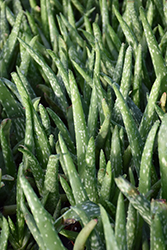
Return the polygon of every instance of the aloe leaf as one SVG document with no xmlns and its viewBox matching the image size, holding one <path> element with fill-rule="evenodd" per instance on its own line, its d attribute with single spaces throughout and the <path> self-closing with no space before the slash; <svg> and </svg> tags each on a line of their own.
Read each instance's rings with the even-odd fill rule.
<svg viewBox="0 0 167 250">
<path fill-rule="evenodd" d="M 0 131 L 1 146 L 2 148 L 3 156 L 5 163 L 5 165 L 6 173 L 12 176 L 13 177 L 15 177 L 16 173 L 16 168 L 12 152 L 11 147 L 8 140 L 7 139 L 4 132 L 3 128 L 1 126 Z"/>
<path fill-rule="evenodd" d="M 2 250 L 6 250 L 7 248 L 9 233 L 9 228 L 8 223 L 5 217 L 2 217 L 0 220 L 1 233 L 0 238 L 0 247 Z"/>
<path fill-rule="evenodd" d="M 43 239 L 37 226 L 36 225 L 35 221 L 32 215 L 27 208 L 24 203 L 25 202 L 21 202 L 21 206 L 22 212 L 24 216 L 24 218 L 28 227 L 37 243 L 40 248 L 40 249 L 44 250 L 46 249 L 44 243 Z"/>
<path fill-rule="evenodd" d="M 58 16 L 56 16 L 60 31 L 61 34 L 63 38 L 64 42 L 70 46 L 71 44 L 70 37 L 65 35 L 69 33 L 68 32 L 67 29 L 65 25 L 60 17 L 61 16 L 56 15 Z"/>
<path fill-rule="evenodd" d="M 19 67 L 16 66 L 17 71 L 18 75 L 20 78 L 20 79 L 22 82 L 30 98 L 32 99 L 36 98 L 36 95 L 33 89 L 25 76 L 25 72 L 23 75 L 24 70 L 23 72 Z"/>
<path fill-rule="evenodd" d="M 137 47 L 137 42 L 136 38 L 134 34 L 127 24 L 124 20 L 123 18 L 115 6 L 113 6 L 113 9 L 116 16 L 119 22 L 124 33 L 129 44 L 130 45 L 132 45 L 134 49 Z"/>
<path fill-rule="evenodd" d="M 95 49 L 95 41 L 94 36 L 85 30 L 84 30 L 80 28 L 79 30 L 82 31 L 82 32 L 86 38 L 89 42 L 89 43 L 93 49 L 94 47 Z"/>
<path fill-rule="evenodd" d="M 130 45 L 126 51 L 124 65 L 123 69 L 121 82 L 120 87 L 120 91 L 125 99 L 126 101 L 126 99 L 129 94 L 131 82 L 132 68 L 132 48 Z"/>
<path fill-rule="evenodd" d="M 167 199 L 167 194 L 166 189 L 167 191 L 166 173 L 167 158 L 167 154 L 166 153 L 167 148 L 166 139 L 165 141 L 167 130 L 166 131 L 167 125 L 167 115 L 166 113 L 163 117 L 161 126 L 160 127 L 158 135 L 158 151 L 160 167 L 161 183 L 162 193 L 162 197 L 163 199 Z"/>
<path fill-rule="evenodd" d="M 23 146 L 19 148 L 19 151 L 22 152 L 29 163 L 29 167 L 30 167 L 32 172 L 38 189 L 40 194 L 42 195 L 43 194 L 44 182 L 44 174 L 42 169 L 37 159 L 36 158 L 29 149 L 24 146 Z"/>
<path fill-rule="evenodd" d="M 148 102 L 143 115 L 142 118 L 139 129 L 139 131 L 141 135 L 143 142 L 145 142 L 147 136 L 150 129 L 151 125 L 154 120 L 154 114 L 155 110 L 154 108 L 159 95 L 160 90 L 162 85 L 162 80 L 161 76 L 159 76 L 154 83 L 151 89 L 150 95 L 148 101 Z"/>
<path fill-rule="evenodd" d="M 37 158 L 42 167 L 45 168 L 47 164 L 50 154 L 51 154 L 51 150 L 47 136 L 39 118 L 37 113 L 33 107 L 32 106 L 33 116 L 33 122 L 34 126 L 33 128 L 34 134 L 34 138 L 35 146 L 36 150 Z"/>
<path fill-rule="evenodd" d="M 51 126 L 49 116 L 45 108 L 42 104 L 39 104 L 39 110 L 42 122 L 42 124 L 46 133 L 46 134 L 48 137 L 51 133 Z"/>
<path fill-rule="evenodd" d="M 139 192 L 144 195 L 145 194 L 150 190 L 151 186 L 151 173 L 152 161 L 153 149 L 155 138 L 159 124 L 159 121 L 155 122 L 148 135 L 143 151 L 141 161 L 140 169 L 139 186 Z"/>
<path fill-rule="evenodd" d="M 111 38 L 115 47 L 116 47 L 116 48 L 119 53 L 121 46 L 121 42 L 118 36 L 115 31 L 111 25 L 108 25 L 108 31 L 109 35 Z"/>
<path fill-rule="evenodd" d="M 86 216 L 86 217 L 85 221 L 83 219 L 83 225 L 84 223 L 85 222 L 85 225 L 92 219 L 100 216 L 100 210 L 98 205 L 92 202 L 88 200 L 79 204 L 77 204 L 69 209 L 64 213 L 56 220 L 54 224 L 58 231 L 62 229 L 65 225 L 72 224 L 73 224 L 77 221 L 78 221 L 84 217 L 81 216 Z M 74 210 L 76 207 L 76 211 Z M 78 213 L 76 212 L 77 210 L 78 212 Z M 81 213 L 83 214 L 80 214 Z"/>
<path fill-rule="evenodd" d="M 65 248 L 62 244 L 55 229 L 51 220 L 51 218 L 47 211 L 44 208 L 40 202 L 37 196 L 33 190 L 31 186 L 23 175 L 20 178 L 20 183 L 29 205 L 35 221 L 38 228 L 40 232 L 44 242 L 44 246 L 48 249 L 53 250 L 51 249 L 55 249 L 55 247 L 57 247 L 61 250 L 61 249 L 64 250 Z"/>
<path fill-rule="evenodd" d="M 12 93 L 14 94 L 17 99 L 16 100 L 18 99 L 21 103 L 21 98 L 16 86 L 15 83 L 14 83 L 6 78 L 4 78 L 2 77 L 1 79 L 3 82 Z"/>
<path fill-rule="evenodd" d="M 1 6 L 0 17 L 1 15 L 0 24 L 1 28 L 0 37 L 0 48 L 2 49 L 3 46 L 8 37 L 9 33 L 9 28 L 6 15 L 6 2 L 2 2 Z"/>
<path fill-rule="evenodd" d="M 71 1 L 72 3 L 81 14 L 83 14 L 85 11 L 83 6 L 80 2 L 76 0 L 73 0 Z"/>
<path fill-rule="evenodd" d="M 163 200 L 153 200 L 151 203 L 151 213 L 153 220 L 152 218 L 151 229 L 151 249 L 156 249 L 154 248 L 162 249 L 166 249 L 166 244 L 167 240 L 166 233 L 166 206 L 167 208 L 165 201 Z"/>
<path fill-rule="evenodd" d="M 160 100 L 160 104 L 161 108 L 165 114 L 166 111 L 166 109 L 165 105 L 166 107 L 167 97 L 167 93 L 165 92 L 164 92 L 161 97 Z"/>
<path fill-rule="evenodd" d="M 85 189 L 90 200 L 91 201 L 95 203 L 99 202 L 98 201 L 97 183 L 96 180 L 96 173 L 95 156 L 95 143 L 93 137 L 91 137 L 88 143 L 86 154 L 86 159 L 85 172 L 85 176 L 84 181 Z"/>
<path fill-rule="evenodd" d="M 63 22 L 69 31 L 70 37 L 71 35 L 71 40 L 74 42 L 72 43 L 76 42 L 79 46 L 83 47 L 84 46 L 84 42 L 82 37 L 81 37 L 77 31 L 77 29 L 72 26 L 62 14 L 60 14 L 60 16 Z"/>
<path fill-rule="evenodd" d="M 91 88 L 93 86 L 93 82 L 92 78 L 88 75 L 89 74 L 85 72 L 80 66 L 80 65 L 73 60 L 71 59 L 72 62 L 74 66 L 81 75 L 90 86 Z"/>
<path fill-rule="evenodd" d="M 117 177 L 122 174 L 123 174 L 123 163 L 122 159 L 121 144 L 119 136 L 119 131 L 117 126 L 116 125 L 112 134 L 111 147 L 110 159 L 113 173 L 115 177 Z"/>
<path fill-rule="evenodd" d="M 165 1 L 161 0 L 155 0 L 153 1 L 158 11 L 161 18 L 161 20 L 163 24 L 164 28 L 166 24 L 166 22 L 164 10 L 164 4 L 166 3 L 162 3 Z"/>
<path fill-rule="evenodd" d="M 108 132 L 109 131 L 110 123 L 111 113 L 107 103 L 105 99 L 104 99 L 102 100 L 101 101 L 102 105 L 102 109 L 105 117 L 104 122 L 102 124 L 98 134 L 95 141 L 96 148 L 98 148 L 98 149 L 104 146 Z"/>
<path fill-rule="evenodd" d="M 84 22 L 85 30 L 92 35 L 93 35 L 93 33 L 90 21 L 88 17 L 84 15 Z"/>
<path fill-rule="evenodd" d="M 126 101 L 129 95 L 129 93 L 131 86 L 132 67 L 132 48 L 133 47 L 129 46 L 126 51 L 125 57 L 124 64 L 122 72 L 122 76 L 120 86 L 120 91 L 125 100 Z M 117 100 L 114 107 L 114 116 L 115 120 L 119 122 L 120 112 L 118 105 L 118 104 Z"/>
<path fill-rule="evenodd" d="M 97 42 L 98 43 L 101 50 L 102 49 L 103 51 L 104 45 L 103 47 L 102 36 L 101 30 L 99 26 L 95 21 L 92 26 L 93 26 L 93 33 L 95 41 L 95 47 Z"/>
<path fill-rule="evenodd" d="M 52 214 L 53 214 L 58 204 L 60 196 L 59 193 L 58 173 L 59 162 L 59 160 L 58 162 L 59 156 L 57 155 L 50 155 L 46 170 L 44 185 L 44 187 L 42 203 L 45 204 L 45 208 Z"/>
<path fill-rule="evenodd" d="M 28 23 L 32 32 L 34 36 L 30 42 L 31 44 L 32 40 L 36 40 L 37 38 L 37 36 L 39 33 L 36 22 L 35 21 L 34 15 L 33 14 L 28 12 L 27 10 L 25 13 L 28 20 Z M 30 45 L 31 47 L 33 46 L 31 45 Z M 30 55 L 29 56 L 30 58 Z"/>
<path fill-rule="evenodd" d="M 59 193 L 58 190 L 58 158 L 60 158 L 56 155 L 50 155 L 49 160 L 48 162 L 46 171 L 44 184 L 45 190 L 47 190 L 52 193 L 54 192 L 54 193 L 56 192 L 58 198 Z"/>
<path fill-rule="evenodd" d="M 81 178 L 81 179 L 84 178 L 84 174 L 85 156 L 85 151 L 87 146 L 88 140 L 87 129 L 84 114 L 80 97 L 80 95 L 74 76 L 72 72 L 70 70 L 69 75 L 69 77 L 71 92 L 72 105 L 74 122 L 75 131 L 76 141 L 77 155 L 78 167 L 78 171 Z"/>
<path fill-rule="evenodd" d="M 9 241 L 11 245 L 12 245 L 14 249 L 19 249 L 20 245 L 18 242 L 18 235 L 15 225 L 11 219 L 12 218 L 8 217 L 8 223 L 10 232 L 9 237 Z"/>
<path fill-rule="evenodd" d="M 25 85 L 23 85 L 23 83 L 20 78 L 16 72 L 12 72 L 14 73 L 11 73 L 12 79 L 13 79 L 19 93 L 21 97 L 21 102 L 24 107 L 24 99 L 27 98 L 28 98 L 28 93 L 25 87 Z"/>
<path fill-rule="evenodd" d="M 21 72 L 22 72 L 26 77 L 29 69 L 29 68 L 31 56 L 30 55 L 27 51 L 24 51 L 24 53 L 22 53 L 21 58 L 21 62 L 19 67 Z M 33 47 L 34 47 L 34 46 L 37 41 L 38 37 L 36 36 L 34 36 L 29 43 L 30 46 Z"/>
<path fill-rule="evenodd" d="M 163 234 L 162 227 L 159 216 L 160 215 L 156 214 L 155 213 L 154 218 L 151 224 L 151 247 L 150 249 L 152 250 L 157 248 L 158 249 L 165 250 L 166 248 L 165 246 Z"/>
<path fill-rule="evenodd" d="M 100 95 L 103 96 L 104 99 L 103 93 L 104 95 L 103 90 L 102 86 L 99 83 L 100 79 L 99 77 L 101 66 L 101 61 L 103 53 L 101 53 L 99 41 L 98 43 L 96 40 L 94 50 L 95 50 L 95 54 L 96 58 L 95 57 L 94 73 L 93 80 L 97 89 L 97 93 L 99 97 Z"/>
<path fill-rule="evenodd" d="M 48 19 L 48 15 L 46 5 L 46 0 L 40 0 L 41 16 L 41 22 L 43 29 L 45 35 L 48 40 L 49 38 L 49 28 Z"/>
<path fill-rule="evenodd" d="M 77 250 L 84 250 L 85 248 L 85 244 L 87 240 L 87 239 L 96 225 L 98 221 L 96 220 L 98 219 L 94 219 L 92 220 L 86 225 L 84 227 L 81 231 L 77 237 L 75 241 L 74 248 L 72 249 Z"/>
<path fill-rule="evenodd" d="M 135 243 L 137 235 L 137 211 L 130 202 L 129 204 L 128 209 L 127 221 L 126 226 L 127 243 L 128 250 L 130 250 L 134 249 L 135 245 Z"/>
<path fill-rule="evenodd" d="M 119 84 L 122 76 L 123 64 L 124 64 L 125 50 L 125 44 L 123 43 L 122 42 L 121 47 L 119 51 L 119 54 L 115 68 L 115 70 L 113 76 L 113 81 Z"/>
<path fill-rule="evenodd" d="M 20 181 L 20 177 L 22 173 L 23 163 L 21 163 L 21 165 L 18 170 L 17 179 L 17 191 L 16 195 L 17 207 L 17 229 L 18 237 L 21 243 L 21 241 L 23 241 L 25 226 L 25 219 L 24 221 L 23 213 L 21 207 L 21 203 L 24 203 L 25 201 L 24 194 L 23 196 L 23 191 L 21 187 Z"/>
<path fill-rule="evenodd" d="M 101 3 L 100 10 L 101 8 L 102 22 L 102 32 L 105 33 L 108 25 L 109 23 L 109 17 L 108 8 L 108 4 L 107 6 L 108 2 L 106 0 L 102 0 Z"/>
<path fill-rule="evenodd" d="M 0 54 L 0 65 L 1 73 L 0 71 L 1 76 L 7 77 L 6 76 L 8 75 L 7 70 L 9 70 L 9 68 L 12 58 L 15 47 L 17 42 L 17 38 L 19 34 L 20 28 L 21 23 L 23 15 L 23 12 L 20 12 L 17 16 L 15 23 L 11 32 L 7 40 L 4 45 L 2 50 Z"/>
<path fill-rule="evenodd" d="M 88 120 L 87 123 L 88 129 L 88 133 L 89 139 L 91 136 L 95 137 L 97 125 L 98 116 L 97 99 L 96 90 L 95 86 L 93 86 L 91 96 L 89 108 Z"/>
<path fill-rule="evenodd" d="M 68 20 L 72 27 L 76 29 L 75 17 L 74 12 L 73 10 L 70 2 L 68 2 L 68 10 L 67 8 L 68 14 Z"/>
<path fill-rule="evenodd" d="M 63 64 L 59 58 L 58 58 L 54 52 L 55 51 L 48 50 L 47 51 L 52 58 L 57 67 L 62 78 L 68 94 L 70 98 L 71 96 L 71 92 L 69 84 L 68 73 L 65 68 Z"/>
<path fill-rule="evenodd" d="M 115 238 L 114 232 L 113 230 L 110 222 L 106 211 L 103 207 L 104 206 L 99 205 L 100 207 L 100 211 L 102 219 L 102 220 L 104 231 L 106 245 L 106 249 L 109 250 L 118 250 L 119 248 Z"/>
<path fill-rule="evenodd" d="M 117 177 L 119 178 L 115 178 L 115 181 L 117 185 L 123 194 L 128 198 L 131 203 L 137 210 L 146 222 L 150 225 L 151 223 L 150 206 L 150 204 L 148 200 L 143 196 L 142 196 L 136 188 L 122 177 Z"/>
<path fill-rule="evenodd" d="M 80 218 L 84 226 L 86 226 L 87 222 L 88 224 L 90 220 L 89 210 L 87 205 L 86 205 L 79 204 L 74 207 L 72 207 L 72 208 Z M 100 239 L 99 232 L 97 230 L 93 230 L 93 231 L 90 236 L 90 240 L 88 241 L 86 245 L 91 249 L 94 248 L 92 249 L 98 250 L 102 250 L 104 247 L 103 243 L 101 241 L 101 237 Z M 91 208 L 91 209 L 93 213 L 93 210 L 95 211 L 94 212 L 97 211 L 97 205 L 95 205 L 95 206 Z M 87 207 L 87 210 L 83 209 L 83 207 L 84 205 L 86 209 Z M 96 217 L 96 214 L 94 214 L 94 217 Z M 94 207 L 96 209 L 94 210 Z M 94 204 L 93 202 L 92 204 Z"/>
<path fill-rule="evenodd" d="M 73 162 L 68 150 L 63 139 L 61 135 L 59 133 L 59 142 L 62 154 L 63 154 L 63 158 L 67 174 L 68 174 L 68 176 L 72 190 L 75 200 L 76 204 L 78 203 L 82 203 L 82 202 L 87 200 L 88 199 L 82 183 L 80 177 L 79 177 Z"/>
<path fill-rule="evenodd" d="M 163 7 L 166 23 L 167 21 L 167 14 L 166 12 L 167 8 L 167 4 L 165 0 L 163 3 Z"/>
<path fill-rule="evenodd" d="M 101 186 L 100 195 L 100 199 L 103 200 L 108 200 L 109 202 L 111 194 L 111 189 L 113 181 L 113 177 L 112 172 L 111 162 L 109 160 L 106 166 L 105 177 L 104 175 L 103 181 Z"/>
<path fill-rule="evenodd" d="M 104 153 L 105 152 L 101 149 L 99 157 L 99 169 L 97 175 L 98 184 L 98 188 L 99 190 L 102 184 L 103 180 L 103 179 L 105 175 L 106 171 L 106 161 Z"/>
<path fill-rule="evenodd" d="M 136 54 L 136 58 L 134 72 L 133 90 L 133 100 L 135 104 L 139 107 L 140 107 L 140 101 L 141 89 L 142 73 L 142 47 L 139 43 Z"/>
<path fill-rule="evenodd" d="M 11 119 L 15 129 L 16 135 L 17 140 L 20 141 L 24 136 L 24 112 L 20 104 L 14 98 L 8 89 L 5 85 L 3 81 L 3 80 L 0 79 L 0 101 L 2 104 L 8 117 Z"/>
<path fill-rule="evenodd" d="M 113 88 L 117 97 L 118 102 L 118 106 L 121 112 L 126 130 L 128 137 L 131 149 L 134 162 L 137 173 L 138 174 L 139 174 L 140 164 L 142 151 L 143 149 L 143 143 L 141 137 L 134 120 L 126 103 L 122 95 L 118 89 L 115 84 L 112 84 L 110 79 L 109 78 L 105 76 L 105 79 Z"/>
<path fill-rule="evenodd" d="M 65 141 L 66 145 L 67 145 L 69 150 L 74 154 L 75 153 L 75 149 L 74 144 L 67 128 L 63 122 L 52 109 L 48 108 L 47 109 L 47 110 L 49 114 L 53 120 L 55 124 L 61 133 Z"/>
<path fill-rule="evenodd" d="M 23 46 L 25 48 L 26 48 L 29 53 L 36 62 L 42 67 L 43 71 L 47 77 L 56 96 L 61 108 L 62 108 L 63 112 L 66 113 L 66 109 L 68 106 L 68 104 L 63 92 L 54 73 L 51 69 L 46 63 L 42 57 L 36 52 L 26 43 L 22 40 L 18 38 L 20 42 Z"/>
<path fill-rule="evenodd" d="M 156 103 L 155 105 L 155 110 L 160 119 L 161 120 L 162 120 L 165 113 L 164 112 Z"/>
<path fill-rule="evenodd" d="M 126 232 L 126 220 L 125 213 L 124 198 L 121 192 L 120 192 L 117 203 L 116 217 L 115 220 L 115 238 L 117 242 L 118 246 L 120 250 L 125 250 L 127 249 Z"/>
<path fill-rule="evenodd" d="M 75 206 L 76 202 L 75 204 L 75 201 L 72 191 L 67 182 L 64 178 L 60 176 L 59 179 L 60 177 L 60 181 L 62 188 L 63 188 L 69 202 L 71 206 Z"/>
<path fill-rule="evenodd" d="M 159 241 L 159 244 L 162 244 L 162 243 L 160 243 L 160 239 L 163 239 L 163 243 L 166 247 L 167 241 L 167 237 L 166 235 L 167 231 L 166 227 L 167 215 L 167 204 L 165 200 L 152 200 L 151 205 L 151 212 L 153 220 L 151 226 L 151 237 L 154 236 L 152 237 L 156 236 L 155 237 L 153 240 L 153 244 L 156 244 L 156 241 Z M 161 230 L 161 231 L 158 232 L 158 229 L 160 226 Z M 156 222 L 160 225 L 156 227 Z M 156 216 L 157 214 L 157 218 L 155 218 Z M 158 219 L 159 221 L 155 220 Z"/>
<path fill-rule="evenodd" d="M 140 15 L 141 19 L 144 29 L 145 34 L 152 60 L 155 71 L 157 78 L 160 74 L 162 81 L 161 89 L 160 93 L 162 93 L 166 91 L 167 87 L 167 79 L 166 75 L 167 69 L 166 65 L 160 50 L 158 46 L 158 44 L 152 30 L 147 20 L 147 18 L 143 8 L 141 6 L 140 11 Z"/>
<path fill-rule="evenodd" d="M 138 12 L 138 10 L 139 6 L 137 9 L 135 5 L 137 1 L 136 2 L 128 1 L 127 4 L 126 10 L 128 13 L 126 14 L 130 16 L 131 24 L 132 29 L 138 41 L 141 41 L 142 35 L 142 27 L 141 23 L 139 19 Z"/>
<path fill-rule="evenodd" d="M 33 154 L 34 150 L 34 141 L 33 124 L 33 113 L 32 111 L 31 100 L 28 98 L 29 99 L 23 98 L 23 100 L 25 107 L 25 113 L 26 119 L 25 128 L 25 132 L 24 143 L 25 147 L 27 147 Z"/>
</svg>

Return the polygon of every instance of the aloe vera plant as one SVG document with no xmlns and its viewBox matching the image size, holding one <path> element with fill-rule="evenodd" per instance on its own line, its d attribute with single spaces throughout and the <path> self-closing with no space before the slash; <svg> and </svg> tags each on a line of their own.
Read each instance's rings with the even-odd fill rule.
<svg viewBox="0 0 167 250">
<path fill-rule="evenodd" d="M 0 130 L 0 204 L 0 249 L 69 249 L 71 245 L 76 250 L 129 249 L 167 249 L 166 228 L 166 192 L 166 132 L 167 128 L 166 105 L 167 86 L 166 13 L 167 4 L 165 0 L 143 1 L 113 1 L 43 0 L 29 0 L 6 1 L 0 0 Z"/>
</svg>

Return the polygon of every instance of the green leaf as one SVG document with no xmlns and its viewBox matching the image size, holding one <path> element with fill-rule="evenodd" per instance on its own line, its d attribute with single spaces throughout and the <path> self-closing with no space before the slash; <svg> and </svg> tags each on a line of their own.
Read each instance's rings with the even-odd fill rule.
<svg viewBox="0 0 167 250">
<path fill-rule="evenodd" d="M 84 250 L 85 248 L 85 244 L 87 240 L 87 239 L 96 225 L 98 221 L 96 220 L 98 219 L 94 219 L 92 220 L 87 224 L 86 224 L 77 237 L 75 241 L 73 250 Z"/>
<path fill-rule="evenodd" d="M 58 102 L 64 113 L 66 114 L 66 109 L 68 106 L 68 104 L 60 85 L 54 73 L 41 56 L 36 52 L 26 43 L 21 39 L 18 38 L 20 43 L 23 45 L 23 46 L 29 53 L 36 62 L 42 67 L 43 71 L 47 77 L 49 81 L 54 92 Z"/>
<path fill-rule="evenodd" d="M 134 120 L 128 107 L 122 95 L 115 84 L 112 84 L 110 78 L 109 78 L 105 76 L 105 80 L 112 86 L 117 97 L 118 105 L 119 108 L 122 115 L 125 127 L 128 137 L 132 153 L 133 159 L 135 166 L 137 174 L 139 174 L 140 164 L 142 151 L 143 149 L 143 143 L 139 132 Z"/>
<path fill-rule="evenodd" d="M 51 220 L 51 218 L 47 211 L 44 208 L 40 202 L 37 196 L 33 190 L 31 186 L 25 177 L 22 175 L 20 178 L 20 180 L 21 186 L 25 195 L 30 208 L 34 218 L 36 224 L 41 234 L 41 236 L 43 240 L 45 248 L 51 250 L 53 249 L 54 250 L 56 246 L 59 250 L 64 250 L 65 248 L 62 244 L 55 229 Z"/>
<path fill-rule="evenodd" d="M 132 66 L 132 48 L 133 47 L 129 46 L 126 51 L 124 65 L 123 69 L 121 82 L 120 87 L 120 91 L 125 99 L 126 100 L 129 94 L 130 89 L 131 85 Z"/>
<path fill-rule="evenodd" d="M 88 200 L 88 198 L 84 189 L 83 185 L 79 176 L 77 172 L 71 157 L 69 152 L 61 135 L 59 133 L 59 142 L 61 150 L 63 157 L 64 162 L 67 174 L 68 174 L 68 176 L 72 190 L 75 200 L 76 204 L 81 203 L 87 200 Z"/>
<path fill-rule="evenodd" d="M 141 136 L 144 143 L 146 139 L 149 132 L 151 126 L 155 119 L 154 117 L 155 109 L 156 108 L 154 108 L 157 101 L 162 84 L 161 85 L 162 79 L 161 77 L 160 74 L 154 83 L 151 89 L 151 91 L 149 97 L 148 102 L 143 115 L 142 118 L 139 129 Z"/>
<path fill-rule="evenodd" d="M 44 182 L 44 174 L 42 169 L 37 159 L 36 158 L 29 149 L 24 146 L 23 146 L 19 148 L 19 151 L 23 153 L 25 157 L 25 158 L 29 163 L 29 165 L 28 165 L 31 169 L 33 175 L 38 189 L 41 196 L 43 194 Z"/>
<path fill-rule="evenodd" d="M 74 154 L 75 154 L 75 147 L 70 134 L 67 128 L 63 122 L 53 110 L 49 108 L 47 108 L 47 110 L 49 114 L 53 120 L 55 124 L 61 133 L 65 141 L 66 145 L 67 145 L 69 150 Z"/>
<path fill-rule="evenodd" d="M 115 126 L 114 130 L 112 134 L 111 147 L 110 159 L 113 173 L 115 177 L 117 177 L 122 174 L 123 174 L 123 163 L 122 159 L 121 144 L 119 134 L 118 126 Z"/>
<path fill-rule="evenodd" d="M 126 231 L 126 220 L 125 213 L 124 198 L 121 192 L 120 192 L 117 203 L 116 217 L 115 220 L 115 238 L 117 242 L 118 246 L 120 250 L 126 250 L 127 248 Z"/>
<path fill-rule="evenodd" d="M 11 93 L 8 89 L 3 81 L 3 80 L 0 79 L 0 101 L 2 104 L 8 117 L 11 119 L 15 130 L 16 135 L 16 139 L 19 141 L 24 138 L 24 111 L 20 103 L 17 102 Z"/>
<path fill-rule="evenodd" d="M 95 143 L 93 137 L 91 137 L 88 143 L 88 145 L 86 153 L 86 159 L 85 172 L 85 176 L 84 181 L 85 189 L 90 200 L 91 201 L 95 203 L 99 202 L 98 201 L 97 183 L 96 176 L 96 172 L 95 155 Z"/>
<path fill-rule="evenodd" d="M 11 62 L 16 45 L 18 36 L 20 31 L 20 27 L 23 16 L 23 12 L 20 12 L 17 16 L 15 23 L 11 32 L 1 51 L 0 56 L 0 75 L 6 77 L 8 76 L 8 72 Z"/>
<path fill-rule="evenodd" d="M 0 242 L 0 249 L 2 250 L 6 250 L 7 248 L 9 234 L 9 230 L 8 223 L 5 217 L 3 216 L 4 217 L 0 218 L 0 226 L 2 230 L 1 229 Z"/>
<path fill-rule="evenodd" d="M 134 249 L 135 245 L 135 243 L 137 235 L 137 211 L 130 202 L 128 208 L 127 222 L 126 225 L 127 240 L 127 244 L 128 250 L 130 250 Z"/>
<path fill-rule="evenodd" d="M 151 203 L 151 214 L 152 218 L 151 225 L 151 250 L 156 249 L 160 249 L 165 250 L 166 248 L 167 239 L 166 234 L 166 218 L 167 214 L 166 211 L 167 206 L 165 201 L 163 200 L 153 200 Z"/>
<path fill-rule="evenodd" d="M 167 147 L 166 141 L 167 131 L 167 115 L 166 113 L 163 117 L 161 126 L 160 127 L 158 135 L 158 151 L 160 167 L 161 183 L 162 193 L 162 197 L 163 199 L 167 199 L 167 188 L 166 175 L 167 167 L 166 169 L 167 163 L 167 153 L 166 155 Z"/>
<path fill-rule="evenodd" d="M 112 170 L 111 166 L 111 162 L 109 160 L 106 166 L 105 177 L 104 175 L 103 181 L 101 186 L 100 195 L 100 199 L 103 200 L 108 200 L 109 202 L 111 195 L 111 189 L 113 182 Z"/>
<path fill-rule="evenodd" d="M 149 24 L 145 13 L 143 8 L 141 6 L 140 11 L 140 15 L 141 19 L 144 29 L 144 34 L 145 34 L 149 50 L 151 55 L 152 61 L 155 71 L 157 78 L 160 74 L 162 81 L 162 83 L 160 92 L 161 94 L 166 91 L 167 87 L 167 75 L 166 77 L 167 68 L 164 59 L 162 55 L 155 37 L 151 28 Z"/>
<path fill-rule="evenodd" d="M 75 131 L 76 141 L 77 154 L 78 170 L 81 179 L 84 178 L 84 174 L 85 158 L 85 153 L 88 142 L 88 139 L 87 130 L 85 118 L 82 106 L 80 95 L 74 76 L 72 72 L 70 70 L 69 73 L 69 77 L 71 92 L 72 105 L 74 122 Z"/>
<path fill-rule="evenodd" d="M 13 156 L 12 151 L 10 144 L 5 135 L 5 133 L 2 127 L 0 129 L 0 136 L 1 144 L 5 166 L 6 171 L 5 172 L 13 177 L 15 177 L 16 173 L 16 167 Z M 8 135 L 9 137 L 9 134 Z"/>
<path fill-rule="evenodd" d="M 69 201 L 71 206 L 74 206 L 75 205 L 75 201 L 72 191 L 70 187 L 65 179 L 66 178 L 64 178 L 60 176 L 59 175 L 61 185 L 64 190 L 68 200 Z"/>
<path fill-rule="evenodd" d="M 123 18 L 119 12 L 115 7 L 114 5 L 113 8 L 113 9 L 116 16 L 120 24 L 122 29 L 129 44 L 130 45 L 132 45 L 135 50 L 137 46 L 137 41 L 135 36 L 133 32 L 129 27 L 126 22 L 125 22 Z"/>
<path fill-rule="evenodd" d="M 24 216 L 24 218 L 28 227 L 37 243 L 39 247 L 43 250 L 47 249 L 45 247 L 45 245 L 43 239 L 38 228 L 32 215 L 29 211 L 24 203 L 25 202 L 21 202 L 21 206 L 22 212 Z"/>
<path fill-rule="evenodd" d="M 143 151 L 142 156 L 140 169 L 139 186 L 139 190 L 143 195 L 147 193 L 151 188 L 151 173 L 152 161 L 153 149 L 155 138 L 159 124 L 159 121 L 155 122 L 150 131 L 147 138 Z"/>
<path fill-rule="evenodd" d="M 150 203 L 149 202 L 145 197 L 141 195 L 137 189 L 130 183 L 122 177 L 119 177 L 115 179 L 115 181 L 117 185 L 123 194 L 128 198 L 131 203 L 137 210 L 146 222 L 150 225 L 151 223 L 150 207 Z"/>
<path fill-rule="evenodd" d="M 115 238 L 114 232 L 112 228 L 111 224 L 109 220 L 109 218 L 105 209 L 100 205 L 99 204 L 100 208 L 100 211 L 102 219 L 103 226 L 105 238 L 106 245 L 106 249 L 109 250 L 118 250 L 119 248 Z"/>
</svg>

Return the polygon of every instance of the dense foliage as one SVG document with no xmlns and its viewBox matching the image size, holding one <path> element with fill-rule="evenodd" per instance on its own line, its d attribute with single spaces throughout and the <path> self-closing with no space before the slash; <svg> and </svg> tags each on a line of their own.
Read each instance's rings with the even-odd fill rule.
<svg viewBox="0 0 167 250">
<path fill-rule="evenodd" d="M 166 105 L 167 83 L 167 0 L 139 0 L 133 1 L 103 0 L 97 1 L 87 0 L 0 0 L 0 185 L 0 229 L 0 249 L 55 250 L 73 249 L 78 250 L 108 250 L 167 249 L 167 122 Z"/>
</svg>

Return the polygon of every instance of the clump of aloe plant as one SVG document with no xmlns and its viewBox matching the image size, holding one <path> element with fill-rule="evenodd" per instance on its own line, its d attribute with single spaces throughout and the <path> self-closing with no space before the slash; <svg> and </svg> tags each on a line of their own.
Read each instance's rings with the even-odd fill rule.
<svg viewBox="0 0 167 250">
<path fill-rule="evenodd" d="M 167 129 L 166 101 L 167 87 L 166 44 L 167 4 L 165 0 L 134 1 L 102 0 L 98 1 L 24 0 L 8 1 L 0 0 L 0 140 L 0 208 L 0 249 L 48 249 L 101 250 L 166 249 L 167 245 L 166 227 L 167 219 L 166 209 L 167 189 L 166 179 L 167 149 L 166 143 Z"/>
</svg>

